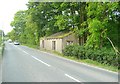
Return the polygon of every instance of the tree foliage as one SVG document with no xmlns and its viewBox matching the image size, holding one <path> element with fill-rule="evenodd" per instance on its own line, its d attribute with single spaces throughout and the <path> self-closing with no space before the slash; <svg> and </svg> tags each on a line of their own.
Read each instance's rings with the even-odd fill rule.
<svg viewBox="0 0 120 84">
<path fill-rule="evenodd" d="M 108 37 L 109 37 L 115 46 L 119 48 L 118 45 L 118 43 L 120 43 L 118 39 L 120 35 L 119 34 L 120 30 L 119 25 L 120 27 L 120 3 L 118 2 L 88 2 L 90 3 L 84 2 L 29 2 L 27 5 L 28 9 L 24 11 L 19 11 L 15 14 L 14 19 L 11 23 L 11 25 L 13 28 L 13 30 L 9 33 L 10 37 L 14 40 L 18 40 L 22 43 L 37 45 L 39 45 L 39 38 L 44 36 L 48 36 L 54 33 L 62 31 L 70 31 L 75 32 L 79 39 L 79 44 L 83 44 L 84 42 L 85 47 L 99 48 L 103 47 L 107 47 L 112 46 L 107 38 Z"/>
<path fill-rule="evenodd" d="M 117 45 L 118 41 L 117 42 L 118 37 L 118 24 L 120 24 L 117 18 L 120 16 L 118 16 L 120 12 L 119 12 L 118 8 L 119 10 L 119 6 L 118 2 L 110 3 L 111 2 L 107 3 L 108 2 L 104 3 L 100 2 L 102 3 L 95 2 L 97 3 L 89 3 L 87 9 L 86 7 L 87 11 L 87 13 L 88 21 L 87 19 L 88 24 L 89 36 L 88 34 L 86 46 L 88 46 L 96 48 L 101 48 L 102 46 L 106 46 L 110 44 L 110 42 L 106 39 L 107 37 L 111 38 L 114 43 L 114 45 L 116 45 L 117 47 L 118 43 Z"/>
</svg>

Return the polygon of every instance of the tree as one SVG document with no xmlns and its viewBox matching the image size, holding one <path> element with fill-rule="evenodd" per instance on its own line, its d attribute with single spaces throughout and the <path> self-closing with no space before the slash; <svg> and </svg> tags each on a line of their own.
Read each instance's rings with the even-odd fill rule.
<svg viewBox="0 0 120 84">
<path fill-rule="evenodd" d="M 119 35 L 118 31 L 120 30 L 119 28 L 120 22 L 119 24 L 120 16 L 120 7 L 119 5 L 120 3 L 116 2 L 112 3 L 113 2 L 93 2 L 95 3 L 89 2 L 90 3 L 82 2 L 58 2 L 60 3 L 54 2 L 29 2 L 27 5 L 28 9 L 25 11 L 19 11 L 15 14 L 13 23 L 12 21 L 10 26 L 14 27 L 14 31 L 16 38 L 14 39 L 17 39 L 23 43 L 25 43 L 33 45 L 39 45 L 39 40 L 41 37 L 48 36 L 57 32 L 64 31 L 70 32 L 69 31 L 75 32 L 79 39 L 79 44 L 81 45 L 85 44 L 85 47 L 99 48 L 106 47 L 110 47 L 111 45 L 110 41 L 107 38 L 108 36 L 111 41 L 112 41 L 116 48 L 119 42 L 118 37 L 119 39 Z M 116 37 L 118 38 L 113 38 Z"/>
<path fill-rule="evenodd" d="M 111 24 L 111 21 L 114 22 L 116 17 L 115 15 L 115 11 L 117 11 L 118 5 L 118 3 L 101 3 L 103 2 L 99 3 L 98 2 L 96 3 L 89 3 L 87 8 L 87 12 L 88 20 L 87 19 L 88 24 L 89 34 L 87 38 L 87 41 L 86 46 L 90 46 L 94 48 L 101 48 L 102 46 L 106 46 L 105 43 L 108 43 L 107 39 L 105 38 L 113 36 L 114 34 L 109 35 L 108 32 L 109 34 L 111 30 L 112 31 L 111 33 L 115 32 L 117 29 L 117 27 L 116 26 Z M 117 33 L 116 35 L 118 35 Z"/>
<path fill-rule="evenodd" d="M 13 41 L 15 41 L 16 40 L 15 31 L 14 29 L 6 35 Z"/>
<path fill-rule="evenodd" d="M 14 27 L 14 31 L 13 29 L 12 34 L 13 32 L 15 37 L 14 40 L 18 40 L 23 43 L 26 38 L 24 37 L 24 33 L 23 35 L 26 25 L 25 26 L 26 20 L 26 11 L 19 11 L 15 14 L 14 19 L 15 20 L 11 22 L 11 26 Z M 22 38 L 21 39 L 21 37 L 22 37 Z"/>
</svg>

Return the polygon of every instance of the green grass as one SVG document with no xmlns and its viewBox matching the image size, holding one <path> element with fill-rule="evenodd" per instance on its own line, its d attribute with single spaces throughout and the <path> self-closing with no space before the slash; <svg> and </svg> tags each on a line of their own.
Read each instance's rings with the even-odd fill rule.
<svg viewBox="0 0 120 84">
<path fill-rule="evenodd" d="M 118 72 L 118 68 L 114 66 L 110 66 L 105 64 L 102 64 L 98 62 L 88 59 L 82 60 L 80 60 L 72 56 L 65 56 L 62 54 L 56 51 L 49 50 L 43 49 L 39 49 L 41 50 L 49 53 L 53 53 L 57 55 L 58 56 L 60 56 L 74 61 L 87 64 L 90 65 L 98 67 L 112 71 L 117 72 Z"/>
<path fill-rule="evenodd" d="M 24 44 L 21 45 L 27 46 L 31 48 L 39 49 L 38 48 L 38 46 L 36 45 Z"/>
<path fill-rule="evenodd" d="M 3 53 L 4 48 L 4 44 L 0 43 L 0 61 L 1 61 Z"/>
<path fill-rule="evenodd" d="M 105 64 L 102 64 L 98 62 L 88 59 L 84 60 L 79 61 L 82 62 L 95 66 L 96 66 L 109 70 L 116 72 L 118 72 L 118 68 L 114 66 L 110 66 Z"/>
<path fill-rule="evenodd" d="M 0 63 L 1 65 L 2 55 L 2 46 L 0 46 Z"/>
<path fill-rule="evenodd" d="M 105 69 L 116 72 L 118 72 L 118 68 L 114 66 L 110 66 L 105 64 L 102 64 L 100 63 L 89 59 L 81 60 L 78 59 L 73 56 L 64 56 L 63 54 L 56 51 L 43 49 L 39 49 L 42 51 L 44 51 L 50 53 L 57 54 L 55 55 L 59 56 L 72 60 L 77 62 L 89 64 L 90 65 L 99 67 Z M 23 44 L 23 45 L 33 48 L 38 49 L 37 45 L 35 45 Z"/>
<path fill-rule="evenodd" d="M 2 54 L 2 46 L 0 46 L 0 58 Z"/>
</svg>

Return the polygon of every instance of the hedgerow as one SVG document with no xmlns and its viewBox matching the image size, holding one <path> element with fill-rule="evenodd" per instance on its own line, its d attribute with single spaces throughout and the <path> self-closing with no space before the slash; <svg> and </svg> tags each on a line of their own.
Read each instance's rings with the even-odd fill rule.
<svg viewBox="0 0 120 84">
<path fill-rule="evenodd" d="M 98 49 L 86 48 L 82 46 L 76 45 L 68 45 L 70 46 L 66 46 L 63 50 L 63 55 L 68 56 L 73 56 L 77 58 L 78 59 L 88 59 L 99 62 L 99 63 L 104 64 L 110 65 L 113 66 L 118 66 L 116 67 L 120 68 L 119 65 L 118 61 L 120 61 L 119 59 L 119 55 L 116 55 L 114 51 L 111 49 L 104 48 Z"/>
</svg>

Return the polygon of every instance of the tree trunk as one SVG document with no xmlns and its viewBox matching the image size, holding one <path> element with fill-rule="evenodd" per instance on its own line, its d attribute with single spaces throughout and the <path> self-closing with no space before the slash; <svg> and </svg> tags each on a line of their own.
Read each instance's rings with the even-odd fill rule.
<svg viewBox="0 0 120 84">
<path fill-rule="evenodd" d="M 80 13 L 79 11 L 80 16 L 80 20 L 78 21 L 80 21 L 79 30 L 80 32 L 80 29 L 84 28 L 82 25 L 83 22 L 86 21 L 86 13 L 85 9 L 86 5 L 86 2 L 80 2 Z M 79 36 L 79 45 L 83 45 L 85 41 L 85 34 L 83 34 L 81 38 L 81 36 Z M 80 39 L 81 39 L 81 40 L 80 41 Z"/>
</svg>

